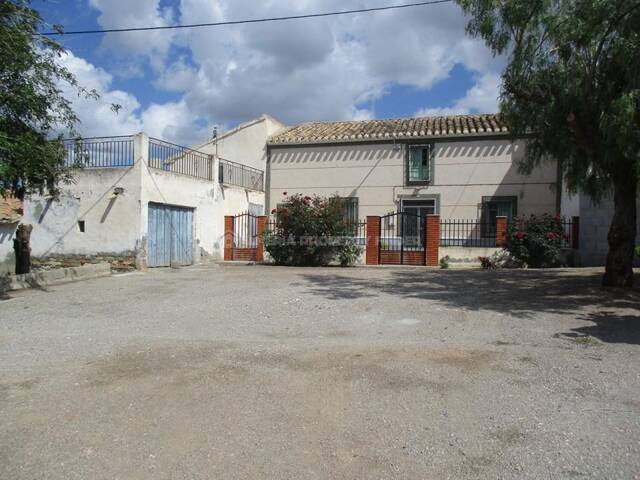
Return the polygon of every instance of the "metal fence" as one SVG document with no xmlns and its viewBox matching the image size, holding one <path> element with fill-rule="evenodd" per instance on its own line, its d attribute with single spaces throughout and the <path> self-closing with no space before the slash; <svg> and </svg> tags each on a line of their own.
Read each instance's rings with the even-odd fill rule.
<svg viewBox="0 0 640 480">
<path fill-rule="evenodd" d="M 489 222 L 481 220 L 467 219 L 442 219 L 440 225 L 440 245 L 444 247 L 496 247 L 496 226 L 495 222 Z"/>
<path fill-rule="evenodd" d="M 149 167 L 173 173 L 209 180 L 213 180 L 213 160 L 212 156 L 192 149 L 154 138 L 149 138 L 149 146 L 148 157 Z"/>
<path fill-rule="evenodd" d="M 257 247 L 257 217 L 247 212 L 234 216 L 234 248 L 243 249 L 251 249 Z"/>
<path fill-rule="evenodd" d="M 258 191 L 263 191 L 264 187 L 264 171 L 250 167 L 228 160 L 220 159 L 219 164 L 219 183 L 224 184 L 237 186 Z"/>
<path fill-rule="evenodd" d="M 84 138 L 64 140 L 63 145 L 66 151 L 65 164 L 68 167 L 87 168 L 110 168 L 131 166 L 134 165 L 134 136 L 113 136 L 111 137 L 100 137 Z"/>
<path fill-rule="evenodd" d="M 354 238 L 354 243 L 357 245 L 366 246 L 366 221 L 359 221 L 346 224 L 349 236 Z"/>
</svg>

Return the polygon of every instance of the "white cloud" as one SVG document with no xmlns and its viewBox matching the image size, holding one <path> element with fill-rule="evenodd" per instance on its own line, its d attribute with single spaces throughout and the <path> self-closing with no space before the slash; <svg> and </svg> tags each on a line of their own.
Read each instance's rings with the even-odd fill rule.
<svg viewBox="0 0 640 480">
<path fill-rule="evenodd" d="M 60 58 L 60 63 L 73 73 L 81 86 L 89 90 L 95 89 L 101 97 L 97 100 L 89 99 L 78 95 L 77 91 L 65 83 L 59 84 L 64 94 L 72 103 L 72 107 L 81 121 L 77 128 L 83 136 L 126 135 L 136 133 L 142 129 L 142 124 L 136 115 L 136 111 L 141 107 L 138 100 L 132 95 L 122 90 L 111 90 L 112 76 L 104 70 L 71 53 L 67 53 Z M 112 104 L 118 104 L 122 107 L 117 114 L 111 110 Z"/>
<path fill-rule="evenodd" d="M 359 15 L 172 31 L 106 35 L 102 48 L 129 63 L 128 71 L 134 74 L 146 61 L 157 71 L 157 78 L 147 80 L 155 88 L 182 93 L 181 100 L 162 105 L 152 105 L 144 112 L 133 115 L 132 120 L 164 137 L 208 135 L 205 124 L 233 125 L 267 112 L 288 123 L 315 120 L 372 118 L 374 113 L 361 105 L 381 97 L 395 84 L 424 90 L 446 80 L 455 64 L 475 73 L 476 85 L 452 105 L 424 110 L 420 113 L 495 111 L 501 64 L 481 42 L 465 35 L 466 20 L 456 4 L 438 5 Z M 162 8 L 160 0 L 88 0 L 100 13 L 99 22 L 103 27 L 209 22 L 317 12 L 367 6 L 363 0 L 306 0 L 290 1 L 220 0 L 182 0 L 176 9 Z"/>
<path fill-rule="evenodd" d="M 161 8 L 159 0 L 89 0 L 89 5 L 100 11 L 98 18 L 99 25 L 104 29 L 137 27 L 142 26 L 166 26 L 173 23 L 174 12 L 170 7 Z M 130 59 L 133 65 L 127 65 L 126 69 L 135 71 L 135 62 L 141 57 L 146 57 L 157 70 L 161 70 L 167 53 L 173 41 L 173 31 L 146 31 L 142 32 L 130 32 L 106 34 L 101 46 L 118 57 Z"/>
<path fill-rule="evenodd" d="M 487 73 L 479 78 L 474 86 L 466 92 L 465 96 L 455 101 L 453 105 L 447 107 L 429 108 L 420 109 L 416 112 L 416 116 L 444 115 L 479 113 L 495 113 L 498 109 L 498 99 L 501 82 L 500 74 L 494 73 Z"/>
</svg>

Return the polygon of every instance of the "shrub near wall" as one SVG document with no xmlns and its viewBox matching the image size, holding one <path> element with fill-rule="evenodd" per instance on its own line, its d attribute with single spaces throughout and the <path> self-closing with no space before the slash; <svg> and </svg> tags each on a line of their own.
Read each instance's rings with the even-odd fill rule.
<svg viewBox="0 0 640 480">
<path fill-rule="evenodd" d="M 338 196 L 326 198 L 318 196 L 310 197 L 297 194 L 284 199 L 281 207 L 270 212 L 275 215 L 276 221 L 264 234 L 264 244 L 266 250 L 278 265 L 311 266 L 325 265 L 337 260 L 344 266 L 353 262 L 361 252 L 349 234 L 349 227 L 345 219 L 345 204 Z"/>
<path fill-rule="evenodd" d="M 557 267 L 561 265 L 562 261 L 561 249 L 565 235 L 561 217 L 545 214 L 541 216 L 532 215 L 528 217 L 522 217 L 517 219 L 509 225 L 507 233 L 507 249 L 511 255 L 531 268 Z"/>
</svg>

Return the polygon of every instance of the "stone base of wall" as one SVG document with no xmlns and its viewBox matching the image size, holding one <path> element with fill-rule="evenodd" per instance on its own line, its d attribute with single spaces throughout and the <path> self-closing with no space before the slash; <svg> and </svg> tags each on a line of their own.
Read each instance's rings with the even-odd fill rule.
<svg viewBox="0 0 640 480">
<path fill-rule="evenodd" d="M 131 271 L 136 269 L 136 258 L 134 252 L 121 254 L 111 254 L 107 253 L 103 254 L 87 255 L 57 254 L 44 257 L 32 257 L 32 268 L 36 271 L 44 271 L 58 269 L 62 268 L 77 267 L 88 264 L 110 263 L 112 271 L 124 272 Z"/>
</svg>

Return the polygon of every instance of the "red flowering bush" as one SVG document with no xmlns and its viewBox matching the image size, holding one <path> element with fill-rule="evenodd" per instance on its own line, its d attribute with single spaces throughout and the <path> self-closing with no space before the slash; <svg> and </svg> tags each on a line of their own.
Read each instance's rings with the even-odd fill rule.
<svg viewBox="0 0 640 480">
<path fill-rule="evenodd" d="M 561 217 L 544 214 L 540 216 L 532 215 L 528 217 L 522 217 L 517 219 L 509 225 L 507 233 L 507 249 L 511 255 L 532 268 L 556 267 L 561 265 L 562 261 L 561 249 L 565 236 Z"/>
<path fill-rule="evenodd" d="M 278 265 L 325 265 L 334 260 L 339 260 L 341 264 L 349 264 L 359 256 L 361 250 L 349 235 L 349 227 L 345 220 L 343 200 L 336 196 L 328 198 L 316 196 L 312 197 L 296 194 L 287 198 L 281 207 L 272 211 L 276 218 L 275 227 L 265 232 L 264 239 L 265 249 Z"/>
</svg>

